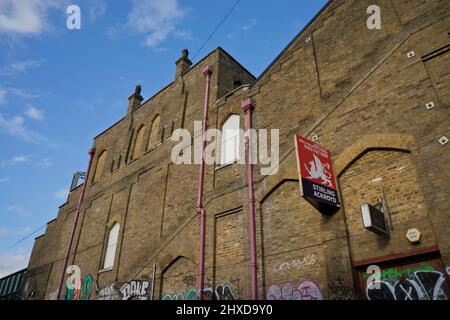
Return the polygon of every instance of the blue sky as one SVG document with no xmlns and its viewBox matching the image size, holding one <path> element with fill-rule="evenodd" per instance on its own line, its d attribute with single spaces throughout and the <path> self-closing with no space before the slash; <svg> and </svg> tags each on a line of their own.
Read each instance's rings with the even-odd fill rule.
<svg viewBox="0 0 450 320">
<path fill-rule="evenodd" d="M 117 1 L 95 0 L 0 0 L 0 265 L 0 277 L 26 267 L 35 237 L 43 233 L 43 229 L 18 245 L 6 250 L 11 245 L 55 217 L 59 206 L 65 201 L 72 174 L 78 170 L 85 170 L 93 137 L 121 118 L 126 111 L 127 99 L 137 84 L 141 84 L 143 98 L 148 98 L 174 79 L 175 63 L 184 47 L 189 49 L 191 58 L 233 5 L 236 0 L 129 0 Z M 267 0 L 241 0 L 226 21 L 193 61 L 195 62 L 220 45 L 257 77 L 300 30 L 325 4 L 326 0 L 279 1 Z M 66 26 L 66 9 L 73 3 L 81 8 L 81 30 L 68 30 Z"/>
</svg>

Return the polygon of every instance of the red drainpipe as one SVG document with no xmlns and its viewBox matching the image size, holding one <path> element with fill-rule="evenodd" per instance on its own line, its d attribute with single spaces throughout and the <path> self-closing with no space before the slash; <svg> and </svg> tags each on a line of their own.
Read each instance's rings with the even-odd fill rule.
<svg viewBox="0 0 450 320">
<path fill-rule="evenodd" d="M 85 192 L 87 188 L 89 175 L 93 159 L 95 152 L 95 148 L 91 148 L 88 153 L 90 157 L 87 171 L 85 179 L 80 197 L 78 202 L 76 215 L 71 234 L 69 240 L 67 251 L 65 257 L 63 268 L 61 274 L 59 285 L 57 293 L 57 300 L 60 299 L 63 283 L 70 253 L 72 246 L 75 233 L 79 217 L 81 205 L 84 198 Z"/>
<path fill-rule="evenodd" d="M 199 300 L 203 300 L 204 287 L 205 265 L 205 244 L 206 222 L 206 216 L 205 209 L 203 203 L 203 198 L 204 178 L 205 168 L 204 153 L 206 145 L 206 132 L 208 125 L 208 113 L 209 99 L 210 83 L 212 71 L 212 67 L 209 65 L 207 65 L 202 74 L 206 77 L 206 86 L 205 93 L 204 110 L 202 126 L 201 155 L 201 162 L 199 172 L 198 189 L 198 193 L 197 210 L 200 216 L 200 248 L 199 267 L 198 282 Z"/>
<path fill-rule="evenodd" d="M 247 135 L 246 139 L 247 145 L 247 172 L 248 194 L 249 222 L 250 249 L 251 271 L 251 300 L 258 300 L 257 281 L 257 266 L 256 243 L 255 207 L 253 176 L 252 149 L 252 137 L 251 133 L 252 125 L 252 112 L 256 105 L 253 99 L 250 98 L 241 102 L 241 106 L 246 115 L 246 127 Z"/>
</svg>

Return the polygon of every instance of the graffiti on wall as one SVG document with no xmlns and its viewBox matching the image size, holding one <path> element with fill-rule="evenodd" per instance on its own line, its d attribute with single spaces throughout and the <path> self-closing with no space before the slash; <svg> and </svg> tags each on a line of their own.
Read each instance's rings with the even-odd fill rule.
<svg viewBox="0 0 450 320">
<path fill-rule="evenodd" d="M 236 300 L 236 296 L 235 291 L 231 285 L 227 283 L 219 284 L 213 289 L 210 285 L 210 287 L 205 287 L 204 292 L 204 299 L 207 300 L 214 300 L 212 299 L 221 300 Z M 199 295 L 197 289 L 189 289 L 185 293 L 167 294 L 163 295 L 162 300 L 199 300 Z"/>
<path fill-rule="evenodd" d="M 121 294 L 122 298 L 122 300 L 128 300 L 132 298 L 137 298 L 141 300 L 146 300 L 150 298 L 151 282 L 150 280 L 134 280 L 130 282 L 128 282 L 123 284 L 119 290 Z"/>
<path fill-rule="evenodd" d="M 89 300 L 92 292 L 93 286 L 93 279 L 91 274 L 86 275 L 83 281 L 81 277 L 81 270 L 77 265 L 72 265 L 67 267 L 66 271 L 69 275 L 69 276 L 66 282 L 66 292 L 61 296 L 61 300 Z"/>
<path fill-rule="evenodd" d="M 24 300 L 33 300 L 35 295 L 34 291 L 30 285 L 29 282 L 29 280 L 26 280 L 24 287 L 21 293 L 21 299 Z"/>
<path fill-rule="evenodd" d="M 48 300 L 57 300 L 57 291 L 53 291 L 55 292 L 51 292 L 48 297 Z"/>
<path fill-rule="evenodd" d="M 445 282 L 445 277 L 443 273 L 438 271 L 415 271 L 412 276 L 403 277 L 399 279 L 388 279 L 371 282 L 366 288 L 366 297 L 370 300 L 447 300 L 448 298 L 444 290 L 443 286 Z M 378 284 L 379 289 L 376 288 Z"/>
<path fill-rule="evenodd" d="M 191 287 L 196 285 L 196 277 L 194 273 L 193 272 L 186 274 L 183 278 L 183 282 L 187 287 Z"/>
<path fill-rule="evenodd" d="M 370 275 L 364 273 L 362 278 L 365 283 L 365 294 L 367 299 L 372 300 L 447 300 L 449 296 L 450 292 L 446 277 L 447 270 L 443 268 L 438 260 L 431 260 L 405 266 L 399 266 L 387 268 L 381 271 L 379 278 L 371 280 Z"/>
<path fill-rule="evenodd" d="M 116 285 L 114 281 L 111 281 L 104 286 L 99 288 L 97 292 L 97 299 L 100 300 L 120 300 L 121 296 L 120 295 L 116 289 L 115 285 Z"/>
<path fill-rule="evenodd" d="M 301 259 L 297 259 L 290 261 L 281 263 L 272 270 L 276 273 L 284 271 L 288 271 L 299 270 L 307 266 L 311 266 L 315 264 L 316 262 L 316 256 L 313 254 L 309 254 L 311 255 L 307 255 Z"/>
<path fill-rule="evenodd" d="M 343 279 L 339 276 L 334 278 L 329 284 L 329 287 L 331 294 L 330 300 L 350 300 L 354 299 L 354 292 L 352 287 L 345 285 L 345 283 Z"/>
<path fill-rule="evenodd" d="M 296 285 L 289 281 L 284 283 L 278 284 L 280 283 L 270 285 L 266 291 L 266 299 L 269 300 L 323 300 L 323 295 L 320 289 L 314 282 L 308 280 L 304 280 Z"/>
</svg>

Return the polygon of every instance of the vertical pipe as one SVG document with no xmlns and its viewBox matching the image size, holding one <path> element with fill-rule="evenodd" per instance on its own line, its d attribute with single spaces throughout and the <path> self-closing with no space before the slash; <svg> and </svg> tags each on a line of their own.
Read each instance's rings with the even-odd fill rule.
<svg viewBox="0 0 450 320">
<path fill-rule="evenodd" d="M 205 268 L 205 250 L 206 216 L 203 204 L 203 198 L 204 180 L 205 168 L 204 153 L 206 145 L 206 132 L 208 125 L 208 115 L 209 99 L 210 85 L 212 70 L 211 66 L 207 65 L 203 72 L 203 74 L 206 78 L 204 109 L 202 125 L 201 150 L 201 162 L 199 171 L 198 188 L 198 192 L 197 211 L 200 217 L 200 232 L 199 267 L 198 282 L 199 300 L 203 300 Z"/>
<path fill-rule="evenodd" d="M 70 237 L 64 261 L 63 270 L 62 268 L 57 295 L 57 300 L 61 299 L 60 298 L 67 265 L 70 254 L 77 225 L 80 213 L 81 205 L 83 201 L 86 189 L 87 189 L 89 175 L 94 155 L 95 155 L 95 148 L 91 148 L 88 153 L 90 157 L 87 171 L 85 179 L 81 193 L 78 203 L 77 208 L 75 219 Z"/>
<path fill-rule="evenodd" d="M 249 99 L 242 101 L 241 106 L 246 115 L 246 124 L 247 160 L 247 172 L 248 194 L 249 225 L 250 251 L 251 271 L 250 269 L 251 277 L 251 300 L 258 300 L 257 281 L 257 266 L 256 241 L 255 207 L 254 190 L 253 180 L 252 141 L 252 113 L 255 107 L 255 103 L 253 99 Z"/>
<path fill-rule="evenodd" d="M 154 300 L 154 291 L 155 285 L 156 269 L 156 264 L 157 263 L 153 264 L 152 276 L 152 280 L 151 295 L 151 300 Z"/>
</svg>

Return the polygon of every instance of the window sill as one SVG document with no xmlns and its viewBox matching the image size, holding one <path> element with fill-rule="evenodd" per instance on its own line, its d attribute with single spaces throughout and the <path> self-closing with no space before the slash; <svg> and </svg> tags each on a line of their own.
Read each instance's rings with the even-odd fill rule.
<svg viewBox="0 0 450 320">
<path fill-rule="evenodd" d="M 128 161 L 128 164 L 131 164 L 139 159 L 137 156 L 136 158 L 134 158 Z"/>
<path fill-rule="evenodd" d="M 99 275 L 101 273 L 105 273 L 113 270 L 113 267 L 108 268 L 102 269 L 98 271 Z"/>
<path fill-rule="evenodd" d="M 235 161 L 225 164 L 221 165 L 217 165 L 215 168 L 215 171 L 218 171 L 224 169 L 233 165 L 237 163 L 237 161 Z"/>
<path fill-rule="evenodd" d="M 155 147 L 152 147 L 150 148 L 144 152 L 144 155 L 146 155 L 150 153 L 154 150 L 155 150 Z"/>
</svg>

